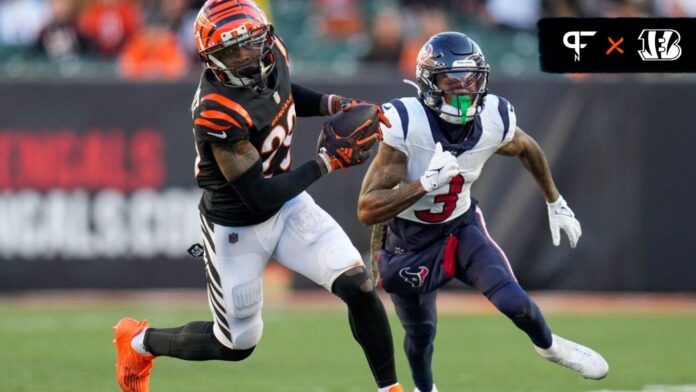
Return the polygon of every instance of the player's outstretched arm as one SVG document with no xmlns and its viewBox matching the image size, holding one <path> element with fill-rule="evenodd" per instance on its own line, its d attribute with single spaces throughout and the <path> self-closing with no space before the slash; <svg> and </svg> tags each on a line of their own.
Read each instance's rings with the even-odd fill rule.
<svg viewBox="0 0 696 392">
<path fill-rule="evenodd" d="M 405 179 L 407 157 L 404 153 L 384 143 L 380 143 L 378 153 L 368 170 L 363 182 L 358 203 L 358 217 L 361 223 L 370 225 L 386 221 L 394 217 L 420 199 L 426 192 L 420 181 L 406 184 L 401 182 Z"/>
<path fill-rule="evenodd" d="M 328 171 L 319 157 L 312 161 L 306 163 L 294 170 L 269 178 L 264 178 L 260 154 L 248 140 L 241 140 L 234 143 L 211 143 L 214 156 L 224 176 L 247 206 L 253 211 L 260 213 L 278 208 L 286 202 L 299 194 L 315 181 Z"/>
<path fill-rule="evenodd" d="M 543 194 L 546 201 L 550 203 L 557 200 L 560 195 L 553 180 L 549 165 L 542 149 L 535 140 L 521 129 L 518 126 L 511 141 L 498 148 L 496 152 L 498 154 L 518 157 L 526 169 L 532 174 Z"/>
<path fill-rule="evenodd" d="M 294 83 L 291 83 L 291 90 L 296 109 L 296 113 L 298 117 L 324 116 L 329 114 L 327 108 L 328 95 L 325 95 L 316 91 Z"/>
<path fill-rule="evenodd" d="M 496 152 L 502 155 L 517 156 L 528 171 L 533 175 L 547 202 L 549 221 L 553 244 L 558 247 L 561 237 L 561 230 L 567 234 L 571 247 L 574 249 L 582 234 L 580 223 L 575 217 L 573 212 L 558 191 L 553 180 L 548 163 L 542 149 L 533 138 L 517 127 L 512 140 L 499 148 Z"/>
<path fill-rule="evenodd" d="M 348 98 L 333 94 L 324 94 L 292 82 L 291 86 L 293 99 L 296 109 L 297 117 L 326 116 L 332 115 L 340 111 L 344 107 L 348 107 L 359 102 L 351 98 Z"/>
</svg>

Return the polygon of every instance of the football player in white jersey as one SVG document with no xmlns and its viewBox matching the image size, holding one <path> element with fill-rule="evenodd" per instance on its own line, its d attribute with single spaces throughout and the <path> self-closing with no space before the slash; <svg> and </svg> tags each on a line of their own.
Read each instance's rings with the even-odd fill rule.
<svg viewBox="0 0 696 392">
<path fill-rule="evenodd" d="M 549 220 L 554 245 L 560 245 L 560 231 L 565 232 L 572 248 L 576 246 L 581 234 L 580 224 L 555 185 L 543 151 L 534 140 L 517 126 L 513 106 L 503 98 L 487 93 L 489 68 L 478 45 L 463 33 L 446 32 L 433 35 L 419 52 L 415 74 L 420 96 L 396 99 L 382 106 L 393 127 L 385 130 L 383 143 L 364 180 L 359 200 L 358 213 L 361 222 L 383 228 L 372 237 L 380 238 L 378 266 L 382 287 L 390 293 L 405 333 L 404 345 L 417 391 L 424 392 L 436 391 L 431 366 L 436 325 L 436 290 L 454 277 L 477 289 L 531 339 L 535 349 L 542 357 L 576 371 L 587 379 L 602 379 L 608 372 L 608 364 L 597 352 L 551 333 L 539 309 L 517 282 L 504 253 L 489 235 L 481 211 L 470 194 L 471 184 L 478 178 L 485 163 L 495 153 L 508 156 L 517 156 L 536 181 L 547 203 Z"/>
</svg>

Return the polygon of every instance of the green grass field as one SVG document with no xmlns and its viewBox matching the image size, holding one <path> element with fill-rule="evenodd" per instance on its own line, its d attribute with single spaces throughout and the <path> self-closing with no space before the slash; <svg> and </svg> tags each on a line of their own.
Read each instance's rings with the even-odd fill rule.
<svg viewBox="0 0 696 392">
<path fill-rule="evenodd" d="M 611 366 L 609 377 L 599 382 L 585 380 L 568 370 L 544 361 L 535 354 L 527 338 L 503 317 L 492 315 L 442 315 L 440 319 L 434 365 L 437 383 L 441 391 L 557 391 L 642 390 L 648 385 L 693 385 L 688 390 L 696 385 L 696 314 L 684 315 L 597 316 L 585 315 L 549 315 L 548 319 L 555 332 L 598 349 L 605 355 Z M 166 358 L 156 359 L 151 382 L 152 391 L 290 391 L 317 392 L 340 391 L 375 391 L 363 354 L 353 340 L 343 311 L 293 311 L 265 310 L 265 335 L 253 356 L 241 363 L 207 362 L 192 363 Z M 111 305 L 83 308 L 52 306 L 47 311 L 38 305 L 19 305 L 0 303 L 0 391 L 118 391 L 113 374 L 115 360 L 111 327 L 123 315 L 147 317 L 154 326 L 176 326 L 191 320 L 209 319 L 207 308 L 185 309 L 170 307 Z M 401 380 L 410 392 L 413 388 L 401 343 L 403 334 L 396 318 L 391 319 L 395 333 L 398 369 Z"/>
</svg>

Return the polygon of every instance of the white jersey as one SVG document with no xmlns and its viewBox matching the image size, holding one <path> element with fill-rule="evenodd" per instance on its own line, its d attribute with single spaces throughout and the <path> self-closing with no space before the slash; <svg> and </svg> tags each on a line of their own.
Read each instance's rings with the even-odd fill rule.
<svg viewBox="0 0 696 392">
<path fill-rule="evenodd" d="M 486 161 L 498 148 L 512 139 L 516 128 L 516 119 L 513 106 L 503 98 L 488 93 L 482 111 L 474 120 L 474 129 L 464 142 L 457 144 L 450 144 L 443 136 L 437 123 L 436 114 L 431 111 L 416 97 L 409 97 L 397 99 L 383 105 L 384 112 L 392 124 L 391 128 L 383 127 L 384 143 L 404 153 L 408 157 L 405 181 L 410 182 L 417 181 L 425 172 L 434 153 L 436 143 L 440 141 L 445 151 L 449 151 L 457 157 L 460 168 L 460 175 L 453 178 L 449 185 L 428 193 L 411 206 L 400 213 L 397 217 L 421 223 L 437 224 L 449 221 L 463 215 L 471 206 L 470 187 L 477 180 Z"/>
</svg>

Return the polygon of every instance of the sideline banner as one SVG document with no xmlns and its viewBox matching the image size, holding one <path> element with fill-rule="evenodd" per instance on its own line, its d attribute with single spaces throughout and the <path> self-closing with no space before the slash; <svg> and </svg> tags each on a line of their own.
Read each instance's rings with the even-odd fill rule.
<svg viewBox="0 0 696 392">
<path fill-rule="evenodd" d="M 59 83 L 8 83 L 0 85 L 0 257 L 0 291 L 23 288 L 116 287 L 169 287 L 197 285 L 205 280 L 202 268 L 185 252 L 189 245 L 199 240 L 197 205 L 201 193 L 193 180 L 193 164 L 194 154 L 188 109 L 195 85 L 140 85 L 124 83 L 102 84 L 85 83 L 65 84 Z"/>
<path fill-rule="evenodd" d="M 200 191 L 194 181 L 194 150 L 189 109 L 196 83 L 175 84 L 0 82 L 0 292 L 27 289 L 204 287 L 205 275 L 200 261 L 186 254 L 187 247 L 200 240 L 197 206 Z M 646 83 L 591 81 L 579 83 L 553 77 L 540 80 L 500 80 L 491 78 L 491 93 L 505 97 L 515 106 L 519 126 L 535 138 L 547 153 L 556 183 L 582 223 L 583 235 L 576 249 L 571 250 L 564 238 L 561 247 L 552 247 L 546 207 L 533 179 L 516 158 L 492 156 L 472 190 L 486 216 L 489 232 L 506 253 L 521 284 L 529 290 L 696 290 L 695 243 L 690 228 L 696 220 L 696 209 L 688 208 L 696 198 L 696 173 L 692 150 L 696 143 L 691 106 L 696 100 L 696 89 L 687 80 Z M 365 257 L 369 254 L 370 229 L 358 223 L 355 206 L 368 164 L 327 175 L 309 188 L 310 195 L 338 222 Z M 378 102 L 414 94 L 412 87 L 396 82 L 366 85 L 356 81 L 352 84 L 300 82 L 313 89 Z M 296 166 L 312 158 L 323 118 L 297 118 L 291 153 Z"/>
</svg>

